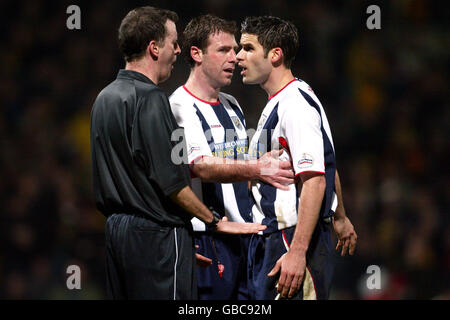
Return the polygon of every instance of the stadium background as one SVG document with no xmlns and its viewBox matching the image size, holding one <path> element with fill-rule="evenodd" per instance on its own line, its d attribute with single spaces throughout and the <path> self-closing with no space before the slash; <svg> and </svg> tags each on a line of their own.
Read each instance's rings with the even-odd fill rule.
<svg viewBox="0 0 450 320">
<path fill-rule="evenodd" d="M 116 45 L 116 31 L 123 16 L 133 7 L 148 4 L 174 10 L 180 15 L 177 31 L 181 32 L 190 18 L 203 13 L 211 13 L 240 22 L 247 15 L 272 14 L 292 21 L 299 27 L 301 44 L 293 69 L 296 75 L 309 83 L 322 101 L 331 123 L 344 192 L 345 206 L 359 236 L 356 256 L 343 259 L 338 256 L 331 299 L 450 299 L 450 244 L 448 163 L 449 155 L 448 54 L 449 50 L 448 3 L 419 0 L 403 0 L 387 2 L 343 1 L 243 1 L 225 0 L 203 1 L 1 1 L 0 94 L 1 103 L 0 124 L 0 204 L 0 299 L 104 299 L 104 217 L 96 211 L 93 201 L 90 168 L 89 135 L 89 117 L 92 104 L 98 92 L 115 78 L 117 71 L 124 65 Z M 249 128 L 255 126 L 260 110 L 267 100 L 264 92 L 257 86 L 243 86 L 236 71 L 233 84 L 223 90 L 237 97 L 244 110 Z M 179 58 L 172 76 L 163 86 L 169 94 L 187 78 L 188 66 Z M 82 273 L 82 290 L 66 289 L 66 267 L 72 264 L 80 265 Z M 370 291 L 366 289 L 367 267 L 373 264 L 381 267 L 383 289 Z M 66 29 L 66 9 L 72 3 L 81 7 L 81 30 Z M 366 7 L 371 4 L 380 4 L 382 30 L 368 30 Z"/>
</svg>

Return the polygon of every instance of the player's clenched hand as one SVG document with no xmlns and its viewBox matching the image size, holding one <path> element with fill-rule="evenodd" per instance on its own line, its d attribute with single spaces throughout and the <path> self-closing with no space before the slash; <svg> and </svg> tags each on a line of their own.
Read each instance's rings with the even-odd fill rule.
<svg viewBox="0 0 450 320">
<path fill-rule="evenodd" d="M 284 149 L 279 150 L 273 150 L 268 152 L 258 159 L 258 164 L 260 168 L 260 173 L 258 177 L 260 180 L 282 190 L 289 190 L 288 185 L 295 183 L 295 176 L 293 171 L 292 164 L 288 161 L 282 161 L 278 159 Z"/>
<path fill-rule="evenodd" d="M 216 232 L 222 233 L 235 234 L 252 234 L 257 233 L 266 229 L 268 227 L 259 223 L 248 223 L 232 222 L 228 221 L 226 217 L 223 217 L 218 223 L 217 225 Z"/>
<path fill-rule="evenodd" d="M 346 215 L 342 218 L 334 217 L 333 220 L 333 226 L 336 234 L 338 238 L 338 242 L 336 248 L 337 251 L 342 247 L 341 256 L 345 256 L 348 249 L 349 255 L 353 255 L 356 247 L 357 239 L 357 235 L 352 224 Z"/>
<path fill-rule="evenodd" d="M 300 289 L 303 279 L 306 266 L 306 258 L 304 254 L 300 254 L 290 251 L 280 257 L 275 266 L 268 274 L 269 277 L 275 276 L 279 271 L 280 274 L 278 282 L 277 291 L 283 298 L 292 298 L 296 292 Z"/>
</svg>

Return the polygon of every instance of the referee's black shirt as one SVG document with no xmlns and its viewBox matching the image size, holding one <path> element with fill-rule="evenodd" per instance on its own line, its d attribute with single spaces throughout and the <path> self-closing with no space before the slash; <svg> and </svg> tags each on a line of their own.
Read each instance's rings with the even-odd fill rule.
<svg viewBox="0 0 450 320">
<path fill-rule="evenodd" d="M 179 226 L 187 224 L 192 217 L 167 197 L 172 193 L 190 184 L 189 171 L 184 158 L 183 164 L 174 164 L 171 158 L 172 148 L 180 141 L 171 141 L 172 132 L 179 128 L 171 112 L 170 105 L 165 93 L 143 74 L 128 70 L 120 70 L 115 80 L 100 92 L 91 111 L 91 145 L 94 191 L 97 208 L 106 216 L 116 213 L 124 213 L 146 215 L 162 225 Z"/>
</svg>

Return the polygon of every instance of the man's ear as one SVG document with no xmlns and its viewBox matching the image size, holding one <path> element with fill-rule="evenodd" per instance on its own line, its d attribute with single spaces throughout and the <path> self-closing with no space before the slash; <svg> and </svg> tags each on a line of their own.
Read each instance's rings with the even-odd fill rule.
<svg viewBox="0 0 450 320">
<path fill-rule="evenodd" d="M 272 63 L 274 66 L 278 66 L 282 64 L 284 56 L 283 53 L 282 49 L 279 47 L 278 47 L 271 49 L 269 52 L 269 58 L 270 58 Z"/>
<path fill-rule="evenodd" d="M 203 59 L 203 54 L 202 50 L 195 46 L 191 46 L 190 50 L 190 54 L 193 60 L 198 63 L 201 63 Z"/>
<path fill-rule="evenodd" d="M 158 61 L 159 53 L 160 53 L 159 48 L 160 50 L 159 46 L 155 40 L 151 40 L 147 48 L 147 51 L 152 59 L 156 61 L 157 59 Z"/>
</svg>

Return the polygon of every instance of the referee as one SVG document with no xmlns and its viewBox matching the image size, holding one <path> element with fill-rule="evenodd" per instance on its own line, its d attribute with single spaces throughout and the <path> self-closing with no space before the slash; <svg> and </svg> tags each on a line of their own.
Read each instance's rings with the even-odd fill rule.
<svg viewBox="0 0 450 320">
<path fill-rule="evenodd" d="M 197 299 L 195 263 L 195 251 L 190 220 L 194 216 L 205 222 L 209 228 L 219 232 L 236 233 L 255 233 L 265 228 L 258 224 L 241 224 L 220 220 L 213 215 L 194 194 L 190 187 L 189 171 L 186 165 L 175 165 L 170 156 L 176 143 L 170 139 L 174 130 L 180 130 L 171 112 L 167 96 L 157 85 L 169 78 L 175 61 L 180 51 L 177 41 L 176 23 L 178 19 L 177 13 L 152 7 L 140 7 L 129 12 L 121 22 L 118 35 L 119 45 L 126 62 L 125 69 L 119 71 L 116 79 L 99 93 L 91 112 L 91 144 L 94 191 L 97 208 L 107 217 L 105 232 L 106 238 L 106 274 L 107 296 L 111 299 Z"/>
</svg>

